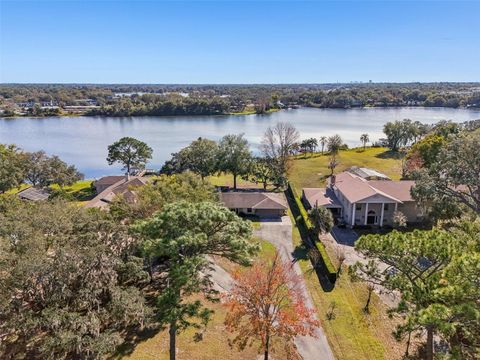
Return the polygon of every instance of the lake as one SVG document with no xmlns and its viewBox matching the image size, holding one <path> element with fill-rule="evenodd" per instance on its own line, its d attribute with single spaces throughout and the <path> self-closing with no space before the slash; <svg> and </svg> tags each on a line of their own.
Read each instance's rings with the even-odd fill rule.
<svg viewBox="0 0 480 360">
<path fill-rule="evenodd" d="M 119 173 L 120 167 L 108 166 L 106 161 L 108 145 L 124 136 L 131 136 L 144 141 L 155 150 L 149 168 L 159 169 L 172 153 L 177 151 L 199 137 L 203 137 L 216 140 L 229 133 L 244 133 L 254 152 L 258 152 L 258 146 L 266 128 L 279 122 L 290 122 L 299 130 L 302 138 L 328 136 L 338 133 L 349 146 L 360 146 L 359 136 L 363 133 L 368 133 L 372 142 L 384 136 L 382 132 L 385 122 L 407 118 L 425 123 L 432 123 L 442 120 L 452 120 L 458 122 L 480 119 L 480 110 L 406 107 L 402 108 L 337 109 L 321 109 L 305 108 L 282 111 L 265 115 L 148 117 L 113 118 L 109 117 L 65 117 L 0 119 L 0 143 L 14 144 L 28 151 L 44 150 L 49 154 L 59 155 L 64 161 L 75 165 L 88 178 L 95 178 L 105 175 Z"/>
</svg>

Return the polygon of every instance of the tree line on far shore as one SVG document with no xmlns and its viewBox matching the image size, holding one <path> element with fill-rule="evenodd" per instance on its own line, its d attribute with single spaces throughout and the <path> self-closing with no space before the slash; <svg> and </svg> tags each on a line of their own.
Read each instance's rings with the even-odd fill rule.
<svg viewBox="0 0 480 360">
<path fill-rule="evenodd" d="M 454 83 L 430 84 L 412 83 L 410 84 L 339 84 L 267 85 L 93 85 L 73 84 L 69 85 L 55 84 L 36 85 L 8 84 L 0 84 L 0 106 L 4 111 L 3 116 L 13 116 L 21 110 L 27 108 L 26 116 L 43 116 L 60 115 L 63 107 L 95 104 L 96 107 L 87 112 L 88 115 L 123 116 L 208 115 L 248 112 L 264 113 L 272 109 L 303 106 L 322 108 L 381 107 L 416 106 L 437 107 L 469 107 L 476 108 L 480 107 L 480 93 L 476 83 Z M 40 107 L 41 103 L 55 104 L 55 106 Z"/>
</svg>

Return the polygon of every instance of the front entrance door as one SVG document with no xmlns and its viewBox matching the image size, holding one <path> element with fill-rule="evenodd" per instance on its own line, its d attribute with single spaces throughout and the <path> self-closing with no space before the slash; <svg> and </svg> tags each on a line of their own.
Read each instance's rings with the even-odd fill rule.
<svg viewBox="0 0 480 360">
<path fill-rule="evenodd" d="M 376 225 L 378 222 L 378 217 L 376 215 L 375 211 L 371 210 L 368 212 L 367 219 L 367 225 Z"/>
</svg>

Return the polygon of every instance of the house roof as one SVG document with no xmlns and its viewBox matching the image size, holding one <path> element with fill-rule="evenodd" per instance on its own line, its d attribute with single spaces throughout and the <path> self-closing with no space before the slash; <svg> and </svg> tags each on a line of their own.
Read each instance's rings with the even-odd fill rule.
<svg viewBox="0 0 480 360">
<path fill-rule="evenodd" d="M 135 188 L 145 185 L 148 182 L 146 178 L 138 177 L 133 177 L 127 181 L 123 175 L 120 180 L 113 184 L 108 187 L 91 200 L 89 202 L 85 207 L 96 207 L 103 208 L 107 207 L 110 202 L 117 196 L 124 196 L 127 201 L 132 202 L 135 200 L 135 192 L 130 189 Z"/>
<path fill-rule="evenodd" d="M 394 181 L 372 180 L 367 183 L 374 188 L 379 190 L 392 196 L 403 202 L 409 201 L 413 201 L 411 194 L 411 189 L 415 184 L 415 182 L 410 180 Z"/>
<path fill-rule="evenodd" d="M 394 202 L 402 203 L 404 201 L 412 201 L 410 194 L 410 190 L 414 183 L 413 181 L 398 181 L 376 180 L 367 180 L 359 176 L 349 172 L 343 172 L 335 176 L 335 186 L 350 203 L 358 202 L 378 195 L 389 199 Z"/>
<path fill-rule="evenodd" d="M 106 186 L 112 185 L 125 178 L 124 174 L 122 177 L 122 175 L 120 176 L 105 176 L 95 181 L 94 183 L 95 187 L 97 185 L 108 185 Z"/>
<path fill-rule="evenodd" d="M 220 198 L 226 207 L 232 209 L 242 208 L 263 209 L 275 209 L 286 210 L 288 207 L 285 196 L 281 193 L 255 192 L 225 192 L 220 194 Z"/>
<path fill-rule="evenodd" d="M 304 188 L 303 191 L 305 199 L 307 200 L 311 207 L 318 206 L 323 206 L 329 208 L 341 208 L 342 206 L 338 200 L 332 189 L 328 188 Z"/>
<path fill-rule="evenodd" d="M 49 198 L 50 194 L 46 189 L 37 188 L 33 187 L 30 187 L 17 193 L 17 197 L 18 196 L 22 199 L 30 200 L 33 201 L 37 201 L 46 200 Z"/>
<path fill-rule="evenodd" d="M 391 180 L 388 176 L 377 171 L 369 168 L 354 166 L 347 170 L 347 171 L 368 180 L 378 179 L 385 180 Z"/>
</svg>

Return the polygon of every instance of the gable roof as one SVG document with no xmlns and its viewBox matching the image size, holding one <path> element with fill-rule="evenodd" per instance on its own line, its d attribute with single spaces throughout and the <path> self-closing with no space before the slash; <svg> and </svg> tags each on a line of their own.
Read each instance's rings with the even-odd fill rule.
<svg viewBox="0 0 480 360">
<path fill-rule="evenodd" d="M 125 178 L 124 174 L 119 176 L 105 176 L 95 181 L 94 184 L 95 186 L 100 185 L 108 185 L 106 186 L 112 185 Z"/>
<path fill-rule="evenodd" d="M 220 194 L 220 198 L 226 207 L 232 209 L 242 208 L 263 209 L 275 209 L 286 210 L 288 207 L 285 196 L 281 193 L 253 192 L 225 192 Z"/>
<path fill-rule="evenodd" d="M 387 198 L 394 202 L 401 203 L 404 201 L 412 201 L 410 194 L 410 190 L 414 183 L 413 181 L 399 181 L 377 180 L 367 180 L 357 175 L 347 172 L 343 172 L 335 176 L 335 181 L 334 185 L 350 203 L 353 203 L 368 199 L 368 198 L 379 195 Z"/>
<path fill-rule="evenodd" d="M 329 208 L 341 208 L 342 206 L 331 188 L 304 188 L 303 191 L 304 198 L 307 200 L 311 207 L 317 206 L 323 206 Z"/>
<path fill-rule="evenodd" d="M 146 178 L 138 177 L 133 177 L 127 181 L 123 175 L 120 180 L 113 184 L 108 187 L 87 203 L 86 207 L 96 207 L 103 208 L 107 207 L 110 202 L 117 196 L 124 196 L 127 201 L 133 202 L 135 198 L 135 193 L 130 189 L 145 185 L 148 182 Z"/>
<path fill-rule="evenodd" d="M 30 187 L 28 188 L 23 190 L 17 193 L 17 197 L 18 196 L 22 199 L 28 200 L 35 201 L 47 200 L 49 198 L 50 194 L 46 189 L 43 189 L 34 187 Z"/>
<path fill-rule="evenodd" d="M 368 181 L 369 185 L 378 190 L 388 194 L 398 199 L 403 202 L 410 201 L 414 200 L 411 195 L 411 189 L 416 183 L 412 180 L 390 181 L 376 180 Z"/>
</svg>

